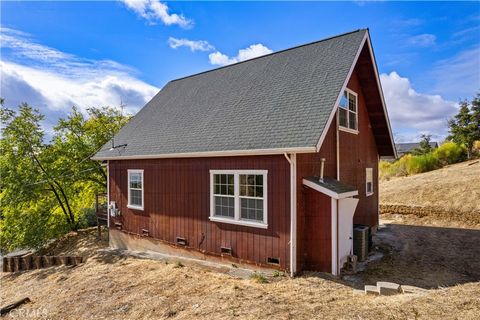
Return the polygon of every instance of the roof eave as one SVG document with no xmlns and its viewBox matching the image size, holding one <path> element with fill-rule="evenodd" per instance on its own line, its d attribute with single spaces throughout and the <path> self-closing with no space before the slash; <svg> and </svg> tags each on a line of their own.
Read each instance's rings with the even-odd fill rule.
<svg viewBox="0 0 480 320">
<path fill-rule="evenodd" d="M 263 149 L 241 150 L 212 151 L 202 152 L 178 153 L 157 154 L 143 155 L 133 155 L 101 156 L 96 155 L 90 159 L 94 160 L 132 160 L 155 159 L 178 158 L 189 158 L 212 157 L 238 156 L 261 155 L 274 155 L 288 153 L 312 153 L 316 152 L 316 148 L 313 146 L 311 147 L 304 147 L 282 148 Z"/>
</svg>

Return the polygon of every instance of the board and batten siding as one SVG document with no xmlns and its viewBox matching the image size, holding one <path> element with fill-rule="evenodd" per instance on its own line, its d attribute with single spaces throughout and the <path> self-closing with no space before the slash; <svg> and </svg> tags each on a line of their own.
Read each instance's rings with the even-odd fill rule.
<svg viewBox="0 0 480 320">
<path fill-rule="evenodd" d="M 278 258 L 282 269 L 289 270 L 290 212 L 290 165 L 283 155 L 272 155 L 270 156 L 252 156 L 230 157 L 159 159 L 109 161 L 110 193 L 110 201 L 115 201 L 121 212 L 121 217 L 111 217 L 110 225 L 113 229 L 116 223 L 122 223 L 122 231 L 133 234 L 142 235 L 142 229 L 148 230 L 150 237 L 175 245 L 177 237 L 185 238 L 189 248 L 208 254 L 221 256 L 221 246 L 232 248 L 232 256 L 240 261 L 249 263 L 266 264 L 268 257 Z M 268 170 L 268 228 L 264 229 L 210 221 L 210 170 L 237 170 L 239 169 Z M 144 211 L 126 208 L 128 199 L 127 169 L 144 169 Z"/>
<path fill-rule="evenodd" d="M 357 197 L 359 200 L 353 219 L 354 224 L 364 224 L 373 227 L 378 225 L 378 203 L 379 199 L 378 192 L 378 153 L 374 136 L 370 122 L 368 112 L 365 101 L 365 96 L 359 81 L 357 72 L 355 69 L 348 83 L 347 87 L 358 94 L 358 134 L 353 134 L 346 132 L 340 131 L 339 139 L 340 153 L 340 181 L 357 187 L 359 194 Z M 373 180 L 374 192 L 371 196 L 366 196 L 366 168 L 373 168 Z"/>
<path fill-rule="evenodd" d="M 304 177 L 320 176 L 321 159 L 325 157 L 324 173 L 325 177 L 337 178 L 337 122 L 334 118 L 328 130 L 319 152 L 315 153 L 297 155 L 297 270 L 309 270 L 328 269 L 329 267 L 325 259 L 331 259 L 331 236 L 330 222 L 331 218 L 330 205 L 330 198 L 323 195 L 313 196 L 308 187 L 301 185 Z M 367 225 L 373 227 L 378 225 L 378 154 L 375 139 L 371 127 L 364 95 L 357 75 L 358 71 L 356 67 L 346 87 L 358 93 L 358 135 L 339 130 L 339 151 L 340 181 L 356 187 L 359 193 L 358 198 L 359 202 L 354 215 L 354 223 Z M 373 176 L 374 194 L 366 197 L 366 169 L 370 166 L 373 170 Z M 311 232 L 322 233 L 322 236 L 312 239 Z M 314 214 L 311 210 L 324 210 L 323 214 Z M 322 224 L 328 222 L 328 227 Z M 330 251 L 329 256 L 325 251 Z"/>
</svg>

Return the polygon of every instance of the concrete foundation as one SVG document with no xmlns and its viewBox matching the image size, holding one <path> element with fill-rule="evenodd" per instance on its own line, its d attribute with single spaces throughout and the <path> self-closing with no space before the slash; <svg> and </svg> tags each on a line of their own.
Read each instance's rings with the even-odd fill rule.
<svg viewBox="0 0 480 320">
<path fill-rule="evenodd" d="M 224 264 L 234 264 L 244 268 L 261 271 L 265 271 L 265 269 L 278 270 L 275 266 L 255 264 L 247 261 L 243 261 L 229 255 L 218 255 L 202 252 L 193 248 L 184 247 L 167 243 L 161 240 L 128 233 L 114 229 L 109 229 L 109 246 L 114 249 L 126 250 L 140 252 L 153 252 L 174 257 L 180 257 L 190 259 L 209 261 Z"/>
</svg>

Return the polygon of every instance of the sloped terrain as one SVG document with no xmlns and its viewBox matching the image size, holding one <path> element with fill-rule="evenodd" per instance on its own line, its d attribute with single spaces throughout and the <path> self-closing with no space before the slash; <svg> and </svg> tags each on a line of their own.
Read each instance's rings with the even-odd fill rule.
<svg viewBox="0 0 480 320">
<path fill-rule="evenodd" d="M 380 183 L 380 202 L 382 214 L 414 215 L 415 217 L 401 217 L 399 218 L 410 220 L 417 218 L 424 222 L 436 225 L 446 221 L 450 225 L 470 227 L 480 227 L 480 160 L 474 160 L 445 167 L 441 169 L 406 177 L 395 178 Z"/>
<path fill-rule="evenodd" d="M 369 296 L 354 293 L 351 283 L 332 279 L 325 275 L 311 273 L 292 279 L 283 276 L 268 278 L 268 283 L 261 283 L 253 279 L 239 279 L 192 265 L 183 265 L 175 261 L 155 261 L 115 255 L 96 250 L 84 250 L 87 243 L 101 249 L 107 242 L 95 240 L 95 231 L 91 230 L 66 237 L 52 248 L 55 253 L 81 254 L 88 257 L 85 264 L 73 268 L 64 266 L 12 274 L 1 274 L 0 305 L 5 305 L 28 296 L 31 302 L 6 317 L 20 319 L 31 318 L 46 319 L 168 319 L 228 319 L 232 318 L 247 319 L 310 319 L 314 318 L 331 319 L 401 319 L 410 318 L 475 319 L 480 311 L 480 283 L 469 283 L 428 291 L 423 294 L 407 294 L 392 296 Z M 383 260 L 383 271 L 396 267 Z"/>
</svg>

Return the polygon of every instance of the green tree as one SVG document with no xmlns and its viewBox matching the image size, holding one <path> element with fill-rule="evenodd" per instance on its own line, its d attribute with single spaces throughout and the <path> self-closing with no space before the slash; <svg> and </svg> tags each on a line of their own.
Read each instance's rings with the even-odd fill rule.
<svg viewBox="0 0 480 320">
<path fill-rule="evenodd" d="M 459 112 L 448 122 L 450 134 L 447 139 L 453 141 L 466 147 L 468 160 L 471 158 L 473 146 L 475 141 L 480 139 L 480 94 L 478 94 L 471 102 L 465 101 L 461 102 Z"/>
<path fill-rule="evenodd" d="M 412 153 L 415 155 L 424 155 L 430 153 L 432 150 L 432 148 L 430 144 L 431 140 L 431 135 L 427 134 L 422 134 L 421 137 L 420 144 L 419 142 L 419 147 L 412 150 Z"/>
<path fill-rule="evenodd" d="M 70 230 L 75 230 L 85 225 L 88 210 L 92 211 L 96 193 L 105 191 L 106 183 L 106 173 L 99 163 L 90 159 L 100 147 L 104 145 L 130 118 L 117 109 L 105 107 L 88 109 L 86 117 L 74 107 L 67 117 L 59 120 L 54 129 L 54 135 L 51 143 L 46 143 L 41 123 L 44 118 L 39 112 L 26 104 L 22 104 L 17 111 L 2 107 L 0 114 L 1 121 L 0 158 L 1 177 L 0 208 L 2 216 L 0 220 L 0 248 L 5 251 L 23 247 L 37 247 L 46 241 Z"/>
</svg>

